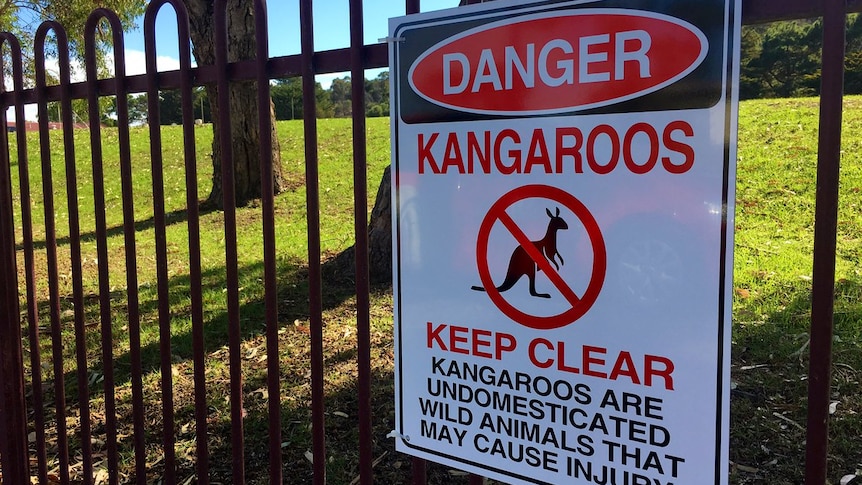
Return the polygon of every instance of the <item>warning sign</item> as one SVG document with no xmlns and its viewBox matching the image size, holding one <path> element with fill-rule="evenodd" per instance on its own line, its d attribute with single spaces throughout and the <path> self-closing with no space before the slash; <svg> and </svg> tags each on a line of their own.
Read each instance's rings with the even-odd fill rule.
<svg viewBox="0 0 862 485">
<path fill-rule="evenodd" d="M 739 0 L 657 1 L 502 1 L 390 20 L 392 135 L 396 416 L 394 433 L 399 451 L 512 484 L 663 484 L 728 483 L 730 317 L 739 23 Z"/>
</svg>

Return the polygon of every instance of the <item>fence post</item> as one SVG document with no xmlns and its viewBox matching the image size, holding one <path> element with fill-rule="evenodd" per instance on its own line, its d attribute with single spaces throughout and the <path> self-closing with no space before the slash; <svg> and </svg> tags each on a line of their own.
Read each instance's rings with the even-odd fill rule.
<svg viewBox="0 0 862 485">
<path fill-rule="evenodd" d="M 831 391 L 832 344 L 833 336 L 836 250 L 839 190 L 843 93 L 846 3 L 842 0 L 823 1 L 823 31 L 821 87 L 815 215 L 812 299 L 810 338 L 810 355 L 808 381 L 808 407 L 806 433 L 805 485 L 818 485 L 826 483 L 827 471 L 828 426 Z"/>
<path fill-rule="evenodd" d="M 29 461 L 28 457 L 25 408 L 22 339 L 19 315 L 19 301 L 12 199 L 11 170 L 5 109 L 3 109 L 0 118 L 1 129 L 0 134 L 0 432 L 3 436 L 0 440 L 0 461 L 4 483 L 29 483 Z"/>
</svg>

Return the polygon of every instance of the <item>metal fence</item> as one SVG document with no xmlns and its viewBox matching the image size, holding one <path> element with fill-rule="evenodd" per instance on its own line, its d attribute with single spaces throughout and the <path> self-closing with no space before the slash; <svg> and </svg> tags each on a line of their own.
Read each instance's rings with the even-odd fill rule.
<svg viewBox="0 0 862 485">
<path fill-rule="evenodd" d="M 197 483 L 209 484 L 210 464 L 203 334 L 201 253 L 192 88 L 200 85 L 217 84 L 219 106 L 228 106 L 228 83 L 243 80 L 257 80 L 261 148 L 265 329 L 268 396 L 279 396 L 278 299 L 269 107 L 271 78 L 302 77 L 308 244 L 308 300 L 310 305 L 313 483 L 326 483 L 324 363 L 321 273 L 320 197 L 314 75 L 349 71 L 352 80 L 363 80 L 365 70 L 387 66 L 387 47 L 383 44 L 363 45 L 362 1 L 350 0 L 350 47 L 315 52 L 312 28 L 312 0 L 300 0 L 301 54 L 279 57 L 268 56 L 266 0 L 254 0 L 258 61 L 227 62 L 226 0 L 215 0 L 216 64 L 191 67 L 188 14 L 181 0 L 152 0 L 143 21 L 148 73 L 127 77 L 119 18 L 108 10 L 96 10 L 86 23 L 86 82 L 71 82 L 69 46 L 62 25 L 44 22 L 36 34 L 36 87 L 25 89 L 23 60 L 17 40 L 7 33 L 0 36 L 11 60 L 12 90 L 0 94 L 4 125 L 6 108 L 12 106 L 22 128 L 26 103 L 38 105 L 42 188 L 45 225 L 34 230 L 26 129 L 14 131 L 19 186 L 12 189 L 12 155 L 0 149 L 0 419 L 0 456 L 4 483 L 28 483 L 32 474 L 39 483 L 70 483 L 70 448 L 80 455 L 84 483 L 95 482 L 93 441 L 104 440 L 108 475 L 97 481 L 119 484 L 118 423 L 114 368 L 111 289 L 107 274 L 108 251 L 101 146 L 105 143 L 99 123 L 99 98 L 116 95 L 121 178 L 128 318 L 135 478 L 143 483 L 148 473 L 145 410 L 141 387 L 141 315 L 138 288 L 135 211 L 133 207 L 127 94 L 148 93 L 149 106 L 155 240 L 154 255 L 158 276 L 160 342 L 161 428 L 161 451 L 164 457 L 162 483 L 178 484 L 172 386 L 170 310 L 167 295 L 168 250 L 165 243 L 166 213 L 162 188 L 165 178 L 159 122 L 158 91 L 178 88 L 182 96 L 187 221 L 189 228 L 189 286 L 194 354 L 195 472 Z M 806 484 L 825 484 L 835 255 L 845 12 L 862 10 L 862 1 L 746 0 L 742 11 L 745 24 L 822 16 L 824 21 L 820 140 L 818 165 Z M 355 275 L 358 382 L 359 484 L 372 484 L 374 455 L 372 429 L 367 212 L 364 82 L 352 82 L 356 270 Z M 232 483 L 246 483 L 237 241 L 228 109 L 220 109 L 226 276 L 226 304 L 230 374 Z M 81 223 L 78 210 L 74 128 L 71 105 L 74 99 L 86 100 L 89 108 L 99 285 L 95 291 L 82 286 Z M 98 299 L 104 401 L 104 426 L 95 434 L 91 426 L 86 334 L 91 323 L 84 315 L 85 299 Z M 69 238 L 58 243 L 55 202 L 47 103 L 59 102 L 62 108 L 62 149 L 52 151 L 63 156 Z M 156 71 L 155 17 L 166 3 L 176 11 L 181 68 L 171 72 Z M 62 358 L 62 326 L 71 322 L 74 328 L 76 369 L 74 376 L 80 433 L 67 437 L 66 383 Z M 289 483 L 282 457 L 282 419 L 279 398 L 268 400 L 268 483 Z M 94 41 L 96 28 L 105 19 L 113 34 L 115 78 L 97 79 Z M 50 32 L 58 41 L 59 85 L 46 85 L 45 42 Z M 49 406 L 57 427 L 57 476 L 49 476 L 45 429 Z M 40 340 L 50 339 L 52 380 L 43 380 Z M 47 266 L 37 271 L 34 261 L 36 231 L 42 237 Z M 58 246 L 68 246 L 71 274 L 62 276 L 58 271 Z M 412 460 L 412 483 L 426 483 L 425 462 Z M 71 278 L 71 297 L 60 293 L 60 279 Z M 406 0 L 406 13 L 420 12 L 419 0 Z M 71 299 L 71 315 L 60 312 L 63 299 Z M 8 147 L 10 132 L 3 130 L 0 143 Z M 47 285 L 47 299 L 38 297 L 38 286 Z M 19 285 L 19 257 L 23 258 L 23 285 Z M 40 326 L 39 317 L 47 307 L 48 323 Z M 472 476 L 469 483 L 481 483 L 483 478 Z M 13 193 L 21 203 L 14 208 Z M 53 400 L 45 398 L 50 386 Z"/>
</svg>

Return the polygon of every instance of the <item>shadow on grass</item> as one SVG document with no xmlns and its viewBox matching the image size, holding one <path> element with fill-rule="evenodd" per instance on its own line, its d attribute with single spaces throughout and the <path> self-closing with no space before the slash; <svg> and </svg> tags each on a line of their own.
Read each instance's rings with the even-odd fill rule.
<svg viewBox="0 0 862 485">
<path fill-rule="evenodd" d="M 730 458 L 732 462 L 731 483 L 743 484 L 766 483 L 801 483 L 804 477 L 807 410 L 810 314 L 811 310 L 810 283 L 801 282 L 763 294 L 752 293 L 747 299 L 736 298 L 734 312 L 735 316 L 732 367 Z M 829 425 L 828 482 L 838 483 L 843 476 L 854 473 L 859 468 L 862 449 L 862 384 L 862 282 L 855 280 L 841 280 L 836 284 L 835 303 L 832 380 L 830 399 L 834 406 Z M 784 303 L 771 312 L 761 313 L 763 306 L 775 301 Z"/>
<path fill-rule="evenodd" d="M 810 283 L 801 281 L 768 291 L 755 292 L 735 302 L 731 407 L 731 484 L 798 483 L 804 474 L 810 299 Z M 279 262 L 280 361 L 282 453 L 286 479 L 291 483 L 310 483 L 313 469 L 305 454 L 312 449 L 308 314 L 308 281 L 301 260 Z M 358 452 L 355 332 L 346 332 L 356 319 L 349 300 L 356 294 L 348 276 L 337 281 L 325 279 L 323 297 L 325 324 L 327 476 L 332 483 L 350 483 L 358 473 Z M 836 403 L 830 424 L 829 481 L 835 483 L 858 467 L 862 449 L 862 371 L 862 281 L 842 280 L 836 285 L 832 401 Z M 247 358 L 250 349 L 263 347 L 264 307 L 261 295 L 251 295 L 241 306 L 241 333 L 243 342 L 245 459 L 248 484 L 267 483 L 268 425 L 265 360 Z M 231 482 L 231 424 L 227 374 L 227 351 L 228 320 L 224 310 L 206 317 L 205 349 L 208 356 L 207 405 L 210 464 L 212 481 Z M 391 328 L 373 328 L 372 410 L 376 483 L 406 483 L 410 474 L 410 458 L 394 452 L 394 443 L 384 437 L 394 425 L 394 395 L 391 361 Z M 178 456 L 178 475 L 182 480 L 194 474 L 194 403 L 190 384 L 191 333 L 184 331 L 172 334 L 172 354 L 181 374 L 174 378 L 175 422 Z M 148 456 L 151 480 L 162 476 L 160 390 L 157 384 L 145 385 Z M 155 382 L 159 374 L 159 342 L 150 342 L 141 349 L 146 381 Z M 466 477 L 454 477 L 443 467 L 430 465 L 429 484 L 466 483 Z M 205 295 L 222 294 L 223 270 L 212 270 L 204 274 Z M 171 278 L 172 303 L 178 307 L 187 296 L 188 276 Z M 131 435 L 129 393 L 118 394 L 122 434 Z M 123 353 L 115 356 L 116 379 L 121 384 L 129 381 L 130 355 Z M 153 326 L 157 309 L 153 288 L 142 299 L 141 312 Z M 253 264 L 240 269 L 240 285 L 261 278 L 263 264 Z M 75 407 L 75 372 L 65 374 L 70 408 Z M 133 465 L 130 437 L 120 444 L 127 468 Z M 386 288 L 374 288 L 372 305 L 385 305 Z M 101 384 L 90 386 L 94 401 L 103 393 Z M 188 311 L 179 309 L 174 318 L 188 318 Z M 761 310 L 776 301 L 783 304 L 766 312 Z M 93 301 L 89 312 L 98 316 L 98 303 Z M 89 372 L 100 372 L 100 364 L 91 364 Z"/>
<path fill-rule="evenodd" d="M 179 223 L 183 223 L 188 222 L 187 211 L 184 206 L 183 208 L 171 211 L 165 214 L 165 223 L 166 227 Z M 155 228 L 155 221 L 153 216 L 151 218 L 134 222 L 134 228 L 135 232 L 140 232 L 149 230 Z M 123 225 L 118 225 L 106 229 L 106 235 L 108 239 L 114 237 L 123 235 L 125 229 Z M 97 241 L 97 235 L 95 231 L 82 233 L 79 240 L 83 243 Z M 216 211 L 216 207 L 203 203 L 199 203 L 199 215 L 202 216 Z M 33 242 L 34 250 L 42 250 L 46 249 L 48 243 L 44 240 L 37 240 Z M 70 244 L 70 236 L 57 237 L 57 246 L 65 246 Z M 23 251 L 23 244 L 16 244 L 16 251 Z"/>
<path fill-rule="evenodd" d="M 359 473 L 359 442 L 358 425 L 359 407 L 354 374 L 339 385 L 328 386 L 326 394 L 325 443 L 327 458 L 326 471 L 328 483 L 343 484 L 356 483 Z M 410 484 L 412 457 L 395 452 L 395 441 L 385 437 L 394 427 L 394 376 L 391 370 L 377 368 L 372 371 L 371 384 L 373 483 L 390 484 Z M 282 455 L 285 483 L 312 483 L 313 468 L 305 453 L 312 450 L 311 415 L 310 402 L 302 401 L 282 406 Z M 249 412 L 249 419 L 245 420 L 246 478 L 249 484 L 261 485 L 270 484 L 267 473 L 268 419 L 263 407 L 267 404 L 263 400 L 250 404 L 258 410 Z M 462 474 L 452 474 L 446 466 L 428 463 L 427 469 L 428 485 L 467 485 L 469 478 Z M 213 479 L 230 483 L 230 469 L 222 464 L 229 462 L 230 453 L 229 438 L 220 441 L 212 450 L 213 457 L 222 457 L 220 466 L 213 469 Z M 213 434 L 230 437 L 231 425 L 230 421 L 220 421 L 211 427 Z M 265 386 L 265 377 L 248 381 L 248 387 Z M 342 364 L 354 359 L 354 355 L 342 354 Z M 302 375 L 288 373 L 287 379 L 302 379 Z"/>
<path fill-rule="evenodd" d="M 311 466 L 304 454 L 311 448 L 309 308 L 307 271 L 300 260 L 280 260 L 278 266 L 279 338 L 282 397 L 282 436 L 285 468 L 292 480 L 297 476 L 310 477 Z M 356 294 L 350 277 L 327 278 L 323 282 L 324 331 L 328 454 L 332 478 L 358 473 L 358 439 L 355 428 L 358 411 L 356 384 L 355 310 L 350 301 Z M 260 287 L 241 294 L 240 322 L 245 420 L 246 459 L 249 483 L 266 483 L 268 426 L 267 399 L 259 391 L 266 390 L 265 332 L 265 307 Z M 218 312 L 204 316 L 208 428 L 212 476 L 214 481 L 230 482 L 231 436 L 228 355 L 229 322 L 224 305 L 212 305 Z M 376 472 L 391 474 L 381 483 L 398 483 L 389 478 L 409 475 L 409 459 L 395 454 L 394 443 L 383 438 L 393 425 L 394 405 L 391 359 L 391 326 L 373 324 L 375 367 L 372 378 L 375 434 L 374 455 L 386 457 Z M 152 335 L 141 348 L 148 463 L 153 462 L 148 480 L 161 475 L 162 419 L 160 377 L 160 347 L 157 334 L 158 305 L 156 288 L 142 288 L 139 306 L 143 328 Z M 178 473 L 184 478 L 194 474 L 194 421 L 193 346 L 190 324 L 172 331 L 171 344 Z M 128 436 L 118 444 L 125 473 L 130 473 L 134 463 L 132 442 L 131 353 L 117 352 L 112 359 L 120 435 Z M 169 284 L 173 320 L 191 320 L 188 298 L 190 278 L 186 275 L 171 278 Z M 90 390 L 96 455 L 104 451 L 103 383 L 91 381 Z M 128 321 L 125 295 L 112 295 L 114 341 L 126 341 Z M 202 275 L 204 298 L 224 299 L 224 269 L 212 269 Z M 103 374 L 98 325 L 88 332 L 89 358 L 88 377 Z M 68 417 L 78 415 L 77 371 L 73 370 L 64 373 Z M 263 263 L 256 263 L 239 269 L 239 287 L 253 287 L 263 276 Z M 86 301 L 87 322 L 99 322 L 99 299 L 91 298 Z M 53 381 L 44 380 L 47 421 L 52 422 Z M 81 450 L 75 436 L 81 429 L 74 421 L 70 423 L 71 457 Z M 379 286 L 371 289 L 374 301 L 385 300 L 389 290 Z M 334 483 L 349 483 L 352 478 L 334 479 Z M 74 358 L 67 348 L 65 358 Z M 249 358 L 249 350 L 256 352 L 254 358 Z M 295 483 L 307 483 L 305 477 Z"/>
<path fill-rule="evenodd" d="M 278 264 L 278 316 L 280 328 L 300 320 L 308 320 L 309 314 L 307 270 L 301 260 L 281 260 Z M 204 329 L 203 350 L 207 354 L 227 346 L 229 337 L 229 318 L 226 310 L 225 273 L 223 267 L 202 272 L 202 291 L 205 309 L 214 299 L 218 301 L 219 313 L 203 315 Z M 239 268 L 240 301 L 240 325 L 240 336 L 243 341 L 265 333 L 265 307 L 261 282 L 265 266 L 261 262 Z M 188 323 L 180 332 L 174 327 L 171 333 L 171 350 L 174 361 L 185 361 L 193 359 L 193 337 L 191 331 L 191 312 L 189 292 L 191 281 L 187 274 L 170 278 L 171 322 L 183 321 Z M 159 372 L 161 348 L 158 339 L 158 295 L 156 286 L 142 286 L 139 290 L 139 315 L 142 335 L 154 335 L 140 349 L 143 373 Z M 111 292 L 112 325 L 114 330 L 114 340 L 128 341 L 128 319 L 127 292 Z M 94 329 L 88 335 L 91 361 L 98 350 L 97 360 L 101 360 L 100 339 L 100 310 L 98 296 L 90 295 L 85 300 L 85 322 Z M 343 280 L 328 280 L 323 282 L 322 302 L 324 311 L 334 308 L 355 295 L 355 289 Z M 131 354 L 127 351 L 114 354 L 115 379 L 118 384 L 130 380 Z M 62 297 L 61 304 L 62 320 L 71 319 L 71 310 L 74 306 L 70 298 Z M 43 300 L 40 304 L 40 315 L 48 314 L 48 302 Z M 252 287 L 259 294 L 247 298 L 242 292 Z M 74 372 L 68 372 L 65 377 L 70 386 L 74 386 Z M 90 371 L 98 371 L 102 364 L 98 361 L 99 367 L 90 366 Z M 72 360 L 72 353 L 63 357 Z"/>
</svg>

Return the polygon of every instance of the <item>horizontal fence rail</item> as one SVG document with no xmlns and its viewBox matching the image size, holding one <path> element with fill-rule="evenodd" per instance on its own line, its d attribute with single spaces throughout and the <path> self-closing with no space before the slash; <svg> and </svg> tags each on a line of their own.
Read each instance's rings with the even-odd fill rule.
<svg viewBox="0 0 862 485">
<path fill-rule="evenodd" d="M 303 95 L 304 175 L 307 234 L 307 292 L 311 366 L 309 370 L 312 483 L 326 484 L 327 455 L 323 301 L 322 290 L 319 163 L 315 97 L 315 75 L 349 72 L 352 82 L 352 138 L 356 332 L 358 460 L 356 484 L 373 483 L 376 443 L 385 439 L 374 435 L 374 412 L 372 401 L 371 337 L 364 71 L 389 65 L 386 44 L 363 45 L 362 1 L 349 0 L 350 45 L 341 49 L 314 51 L 312 0 L 300 0 L 301 53 L 269 58 L 269 19 L 265 0 L 254 0 L 256 60 L 228 61 L 227 0 L 215 1 L 215 63 L 192 68 L 189 15 L 182 0 L 153 0 L 145 10 L 144 29 L 147 73 L 126 76 L 123 34 L 117 15 L 105 9 L 94 10 L 85 27 L 85 82 L 71 82 L 69 45 L 63 25 L 45 21 L 36 32 L 34 87 L 25 88 L 20 45 L 13 35 L 0 33 L 0 42 L 11 61 L 12 90 L 0 92 L 4 125 L 7 107 L 13 107 L 19 128 L 23 126 L 25 104 L 38 105 L 38 160 L 29 152 L 26 129 L 15 132 L 16 162 L 9 150 L 0 150 L 0 405 L 0 461 L 4 483 L 90 483 L 182 483 L 178 474 L 176 389 L 171 299 L 172 268 L 177 250 L 169 244 L 165 185 L 175 177 L 182 182 L 188 258 L 185 264 L 193 389 L 194 476 L 197 483 L 208 484 L 216 466 L 229 469 L 231 483 L 242 484 L 248 480 L 248 450 L 243 373 L 243 322 L 235 199 L 229 86 L 240 81 L 257 81 L 257 126 L 259 134 L 261 246 L 265 355 L 267 469 L 261 483 L 292 483 L 291 466 L 283 461 L 285 422 L 282 410 L 278 261 L 269 79 L 301 78 Z M 743 4 L 744 24 L 823 16 L 825 23 L 815 246 L 806 484 L 825 484 L 837 198 L 845 13 L 862 11 L 862 1 L 746 0 Z M 213 255 L 202 249 L 197 167 L 201 162 L 196 145 L 192 88 L 217 85 L 223 214 L 223 254 Z M 204 314 L 205 258 L 218 258 L 224 269 L 224 317 L 228 326 L 224 353 L 229 372 L 229 417 L 230 465 L 212 462 L 214 427 L 210 421 L 211 389 L 223 383 L 208 382 L 205 358 L 214 343 L 205 340 L 205 328 L 212 317 Z M 148 94 L 150 187 L 142 187 L 133 179 L 128 94 Z M 166 170 L 157 94 L 165 90 L 179 90 L 182 107 L 182 175 Z M 158 358 L 154 368 L 144 368 L 142 321 L 140 258 L 155 260 L 155 306 Z M 157 72 L 155 19 L 167 3 L 177 12 L 180 69 Z M 83 142 L 75 138 L 72 101 L 85 100 L 88 108 L 90 164 L 83 173 L 75 155 Z M 98 78 L 95 34 L 107 22 L 115 55 L 113 78 Z M 140 239 L 141 208 L 135 206 L 135 194 L 143 190 L 152 203 L 153 247 Z M 116 95 L 117 133 L 115 141 L 102 132 L 100 98 Z M 60 83 L 48 86 L 46 76 L 46 39 L 56 37 Z M 106 171 L 119 172 L 121 198 L 109 208 Z M 49 131 L 48 103 L 59 102 L 63 129 L 56 138 Z M 413 484 L 427 483 L 427 463 L 414 457 L 410 474 Z M 143 384 L 150 374 L 158 375 L 158 402 L 147 402 Z M 82 207 L 79 180 L 93 179 L 92 207 Z M 118 167 L 105 167 L 103 148 L 110 144 L 120 154 Z M 93 263 L 97 268 L 95 288 L 85 287 L 82 272 Z M 112 281 L 108 263 L 121 264 L 125 281 Z M 87 345 L 98 345 L 100 363 L 88 362 Z M 132 449 L 133 466 L 123 468 L 121 449 Z M 82 214 L 92 214 L 92 235 L 82 229 Z M 406 0 L 405 12 L 419 13 L 420 0 Z M 85 257 L 82 242 L 95 240 L 94 255 Z M 92 393 L 102 393 L 102 408 L 91 409 Z M 124 418 L 131 421 L 132 436 L 120 436 Z M 109 228 L 110 210 L 117 211 L 120 227 Z M 121 249 L 108 243 L 110 233 L 121 236 Z M 57 443 L 51 459 L 46 444 L 51 437 Z M 116 391 L 121 380 L 129 382 L 129 393 Z M 471 474 L 469 484 L 482 484 L 483 478 Z M 50 437 L 45 432 L 49 421 L 57 426 Z M 117 328 L 117 313 L 122 311 L 125 325 Z M 9 133 L 4 130 L 0 143 L 9 146 Z M 17 186 L 13 186 L 12 167 L 17 165 Z M 105 452 L 93 452 L 96 442 L 101 442 Z"/>
<path fill-rule="evenodd" d="M 822 3 L 809 0 L 793 0 L 785 2 L 776 2 L 769 0 L 743 0 L 743 24 L 749 25 L 786 20 L 821 17 L 823 13 Z M 312 61 L 315 74 L 326 74 L 351 72 L 351 47 L 313 52 Z M 302 72 L 302 53 L 269 58 L 265 64 L 265 70 L 269 79 L 300 77 Z M 360 46 L 363 69 L 388 68 L 388 47 L 383 43 Z M 257 61 L 237 61 L 226 64 L 230 81 L 256 80 Z M 196 87 L 216 82 L 218 74 L 216 65 L 195 66 L 186 71 L 190 74 Z M 181 78 L 186 75 L 181 70 L 159 71 L 159 89 L 180 89 Z M 128 93 L 142 93 L 147 91 L 146 74 L 127 76 Z M 99 79 L 94 81 L 101 95 L 116 95 L 115 87 L 112 79 Z M 72 98 L 86 98 L 88 81 L 72 83 L 69 88 Z M 37 102 L 34 89 L 23 89 L 17 95 L 25 105 Z M 847 0 L 846 13 L 862 12 L 862 0 Z M 45 93 L 49 101 L 59 101 L 60 86 L 48 86 Z M 12 106 L 13 91 L 0 94 L 0 103 L 6 106 Z M 484 3 L 476 1 L 464 4 Z"/>
</svg>

